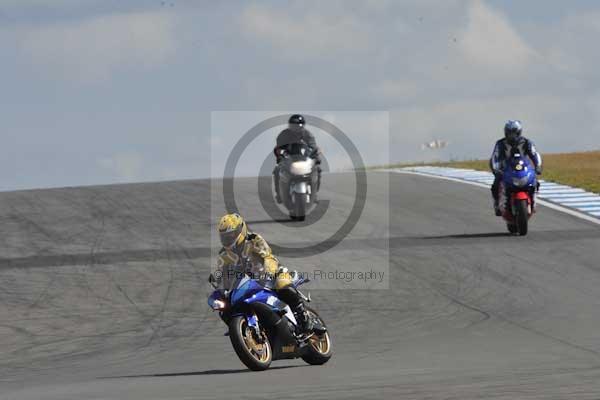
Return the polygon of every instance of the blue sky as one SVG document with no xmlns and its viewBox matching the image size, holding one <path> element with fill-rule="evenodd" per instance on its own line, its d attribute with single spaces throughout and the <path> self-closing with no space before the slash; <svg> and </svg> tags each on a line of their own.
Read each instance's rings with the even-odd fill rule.
<svg viewBox="0 0 600 400">
<path fill-rule="evenodd" d="M 3 57 L 0 78 L 0 135 L 3 150 L 0 159 L 0 190 L 207 177 L 220 172 L 211 170 L 210 158 L 226 158 L 228 154 L 211 154 L 211 110 L 270 111 L 276 115 L 280 110 L 389 111 L 389 138 L 384 161 L 416 161 L 437 159 L 487 157 L 507 118 L 519 118 L 542 152 L 600 149 L 600 86 L 597 45 L 600 29 L 600 3 L 592 1 L 385 1 L 261 2 L 62 0 L 0 0 L 0 53 Z M 421 143 L 438 138 L 450 141 L 448 148 L 439 153 L 421 150 Z M 360 143 L 368 163 L 375 163 L 380 141 Z M 233 142 L 240 132 L 220 133 L 219 143 Z M 360 135 L 364 120 L 346 123 Z M 261 161 L 247 166 L 249 176 Z"/>
</svg>

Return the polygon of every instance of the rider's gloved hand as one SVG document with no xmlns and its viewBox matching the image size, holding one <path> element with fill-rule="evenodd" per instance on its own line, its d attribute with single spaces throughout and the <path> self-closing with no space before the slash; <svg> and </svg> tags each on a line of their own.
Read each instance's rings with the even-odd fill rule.
<svg viewBox="0 0 600 400">
<path fill-rule="evenodd" d="M 208 282 L 212 285 L 217 285 L 220 283 L 222 275 L 221 271 L 215 271 L 215 273 L 211 273 L 208 278 Z"/>
<path fill-rule="evenodd" d="M 542 168 L 540 166 L 536 166 L 538 167 L 535 167 L 535 171 L 537 175 L 541 175 L 542 173 Z"/>
<path fill-rule="evenodd" d="M 310 157 L 313 158 L 314 158 L 316 164 L 318 165 L 322 163 L 321 156 L 322 154 L 320 148 L 317 147 L 317 148 L 312 151 Z"/>
<path fill-rule="evenodd" d="M 277 147 L 277 148 L 274 149 L 274 154 L 276 158 L 276 163 L 278 163 L 286 156 L 287 152 L 285 149 Z"/>
<path fill-rule="evenodd" d="M 277 279 L 281 279 L 291 283 L 292 282 L 296 279 L 297 279 L 297 271 L 293 270 L 294 271 L 291 271 L 287 268 L 283 266 L 280 266 L 277 271 L 276 274 Z"/>
</svg>

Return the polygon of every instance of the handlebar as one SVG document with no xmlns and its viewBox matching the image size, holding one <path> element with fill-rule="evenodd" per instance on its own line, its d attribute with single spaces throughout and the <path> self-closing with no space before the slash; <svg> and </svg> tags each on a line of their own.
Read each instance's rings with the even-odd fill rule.
<svg viewBox="0 0 600 400">
<path fill-rule="evenodd" d="M 286 158 L 292 155 L 300 155 L 301 153 L 300 149 L 304 148 L 308 150 L 304 154 L 311 158 L 316 158 L 319 152 L 317 148 L 313 148 L 307 145 L 299 145 L 297 146 L 293 146 L 291 151 L 286 148 L 282 147 L 276 147 L 274 150 L 276 157 Z M 292 151 L 297 150 L 299 151 Z"/>
</svg>

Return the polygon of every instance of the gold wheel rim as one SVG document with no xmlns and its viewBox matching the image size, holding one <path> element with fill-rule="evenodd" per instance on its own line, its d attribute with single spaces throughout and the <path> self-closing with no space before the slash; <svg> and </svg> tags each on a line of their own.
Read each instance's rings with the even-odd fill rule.
<svg viewBox="0 0 600 400">
<path fill-rule="evenodd" d="M 251 331 L 244 318 L 240 322 L 240 327 L 242 335 L 243 340 L 246 348 L 252 357 L 261 362 L 266 362 L 270 359 L 271 349 L 268 340 L 263 341 L 265 343 L 257 343 L 254 339 L 252 335 Z M 261 338 L 266 339 L 265 334 L 261 330 Z"/>
<path fill-rule="evenodd" d="M 310 344 L 315 350 L 321 354 L 327 354 L 331 348 L 331 344 L 328 331 L 324 333 L 324 334 L 320 336 L 313 334 L 309 339 Z M 310 311 L 310 313 L 314 319 L 318 320 L 321 323 L 323 323 L 319 316 L 314 313 L 315 312 Z"/>
<path fill-rule="evenodd" d="M 312 347 L 318 352 L 322 354 L 326 354 L 329 352 L 331 345 L 328 332 L 327 332 L 322 335 L 323 336 L 312 335 L 309 340 Z"/>
</svg>

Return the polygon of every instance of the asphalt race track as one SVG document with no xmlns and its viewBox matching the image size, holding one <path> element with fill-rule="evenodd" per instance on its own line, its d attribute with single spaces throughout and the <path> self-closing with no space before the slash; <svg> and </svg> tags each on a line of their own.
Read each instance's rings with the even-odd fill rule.
<svg viewBox="0 0 600 400">
<path fill-rule="evenodd" d="M 368 198 L 363 215 L 352 233 L 333 249 L 301 259 L 282 254 L 282 261 L 299 269 L 305 265 L 358 270 L 384 266 L 389 272 L 389 289 L 344 289 L 344 282 L 314 282 L 312 295 L 333 336 L 334 356 L 324 367 L 307 366 L 300 360 L 274 362 L 269 372 L 248 372 L 233 352 L 223 324 L 206 306 L 207 278 L 212 263 L 211 236 L 217 214 L 223 213 L 220 182 L 192 181 L 38 190 L 0 193 L 0 400 L 43 399 L 64 400 L 101 399 L 263 399 L 267 398 L 348 399 L 378 398 L 435 399 L 600 399 L 600 226 L 542 207 L 533 219 L 530 234 L 524 238 L 506 236 L 502 222 L 491 214 L 489 190 L 420 176 L 374 172 L 368 174 Z M 343 222 L 354 199 L 353 174 L 325 175 L 321 198 L 332 200 L 324 219 L 313 226 L 299 227 L 270 221 L 260 207 L 253 178 L 236 182 L 238 203 L 253 229 L 283 245 L 296 246 L 325 238 Z"/>
</svg>

